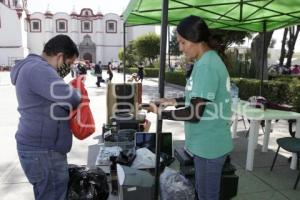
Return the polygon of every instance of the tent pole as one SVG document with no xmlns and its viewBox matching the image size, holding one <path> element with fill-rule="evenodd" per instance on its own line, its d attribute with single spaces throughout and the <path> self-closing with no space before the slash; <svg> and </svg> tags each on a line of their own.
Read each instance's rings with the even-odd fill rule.
<svg viewBox="0 0 300 200">
<path fill-rule="evenodd" d="M 170 40 L 171 42 L 170 35 L 171 35 L 170 32 L 170 25 L 168 25 L 168 65 L 169 71 L 171 69 L 171 65 L 170 50 Z"/>
<path fill-rule="evenodd" d="M 159 82 L 159 88 L 160 98 L 164 98 L 164 87 L 165 75 L 166 55 L 166 46 L 167 36 L 168 16 L 168 11 L 169 1 L 167 0 L 163 0 L 162 3 L 162 10 L 161 25 L 161 29 L 160 50 L 160 61 Z M 160 152 L 161 140 L 162 124 L 162 120 L 160 116 L 158 115 L 157 119 L 156 136 L 156 155 L 155 176 L 155 182 L 154 199 L 157 200 L 159 199 L 159 180 L 160 172 L 159 174 L 160 164 Z"/>
<path fill-rule="evenodd" d="M 126 57 L 126 25 L 127 24 L 123 23 L 123 82 L 125 85 L 126 79 L 125 67 Z"/>
<path fill-rule="evenodd" d="M 263 43 L 262 60 L 261 75 L 260 87 L 260 91 L 259 93 L 261 97 L 263 94 L 263 88 L 264 72 L 264 67 L 266 62 L 264 61 L 266 61 L 265 52 L 267 51 L 266 42 L 266 21 L 263 21 Z"/>
</svg>

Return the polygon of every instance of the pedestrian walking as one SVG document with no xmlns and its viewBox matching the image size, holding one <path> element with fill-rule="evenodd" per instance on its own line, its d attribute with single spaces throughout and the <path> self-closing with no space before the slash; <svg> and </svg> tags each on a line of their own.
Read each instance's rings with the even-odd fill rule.
<svg viewBox="0 0 300 200">
<path fill-rule="evenodd" d="M 95 65 L 94 70 L 95 74 L 97 78 L 97 82 L 96 83 L 97 87 L 100 87 L 100 83 L 102 82 L 103 78 L 102 79 L 102 74 L 101 61 L 100 61 Z"/>
<path fill-rule="evenodd" d="M 108 80 L 111 82 L 113 77 L 112 67 L 112 63 L 110 62 L 108 62 L 108 66 L 107 73 L 109 76 Z"/>
</svg>

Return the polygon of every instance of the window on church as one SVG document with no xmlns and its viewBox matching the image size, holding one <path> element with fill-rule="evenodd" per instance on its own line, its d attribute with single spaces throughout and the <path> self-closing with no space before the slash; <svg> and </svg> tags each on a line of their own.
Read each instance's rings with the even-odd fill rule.
<svg viewBox="0 0 300 200">
<path fill-rule="evenodd" d="M 90 21 L 82 21 L 81 24 L 81 28 L 82 32 L 87 33 L 93 32 L 92 31 L 92 22 Z"/>
<path fill-rule="evenodd" d="M 33 22 L 33 30 L 39 30 L 39 23 L 37 22 Z"/>
<path fill-rule="evenodd" d="M 30 24 L 30 28 L 31 32 L 41 32 L 41 20 L 37 19 L 32 19 Z"/>
<path fill-rule="evenodd" d="M 106 32 L 109 33 L 116 33 L 117 31 L 117 21 L 113 20 L 107 20 L 106 23 Z"/>
<path fill-rule="evenodd" d="M 63 33 L 68 32 L 67 27 L 67 20 L 63 19 L 59 19 L 57 20 L 56 21 L 56 32 L 58 32 Z"/>
</svg>

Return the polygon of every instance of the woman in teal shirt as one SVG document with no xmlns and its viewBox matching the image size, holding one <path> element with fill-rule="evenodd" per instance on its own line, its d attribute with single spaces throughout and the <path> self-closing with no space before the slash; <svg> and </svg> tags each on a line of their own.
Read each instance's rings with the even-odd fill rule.
<svg viewBox="0 0 300 200">
<path fill-rule="evenodd" d="M 220 183 L 222 168 L 227 155 L 231 151 L 233 147 L 230 131 L 231 105 L 230 92 L 230 81 L 227 69 L 221 58 L 211 47 L 209 43 L 210 39 L 210 32 L 205 22 L 200 17 L 190 16 L 181 21 L 177 27 L 177 39 L 180 49 L 188 59 L 194 62 L 193 68 L 190 76 L 187 80 L 184 98 L 168 99 L 163 98 L 159 100 L 159 104 L 165 106 L 177 106 L 176 110 L 165 110 L 160 112 L 155 103 L 150 103 L 149 111 L 161 114 L 162 119 L 176 120 L 185 122 L 185 147 L 194 155 L 195 175 L 195 189 L 199 200 L 219 200 Z"/>
</svg>

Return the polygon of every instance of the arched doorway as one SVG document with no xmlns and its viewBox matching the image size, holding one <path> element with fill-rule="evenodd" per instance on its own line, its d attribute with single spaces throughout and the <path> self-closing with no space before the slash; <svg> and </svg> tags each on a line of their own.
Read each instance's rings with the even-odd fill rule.
<svg viewBox="0 0 300 200">
<path fill-rule="evenodd" d="M 85 53 L 83 56 L 84 61 L 85 60 L 89 60 L 90 63 L 92 63 L 93 59 L 92 55 L 89 53 Z"/>
<path fill-rule="evenodd" d="M 80 59 L 87 60 L 91 61 L 89 62 L 91 63 L 95 63 L 96 61 L 96 46 L 94 42 L 92 40 L 90 35 L 86 35 L 83 37 L 83 41 L 80 43 L 79 48 Z"/>
</svg>

